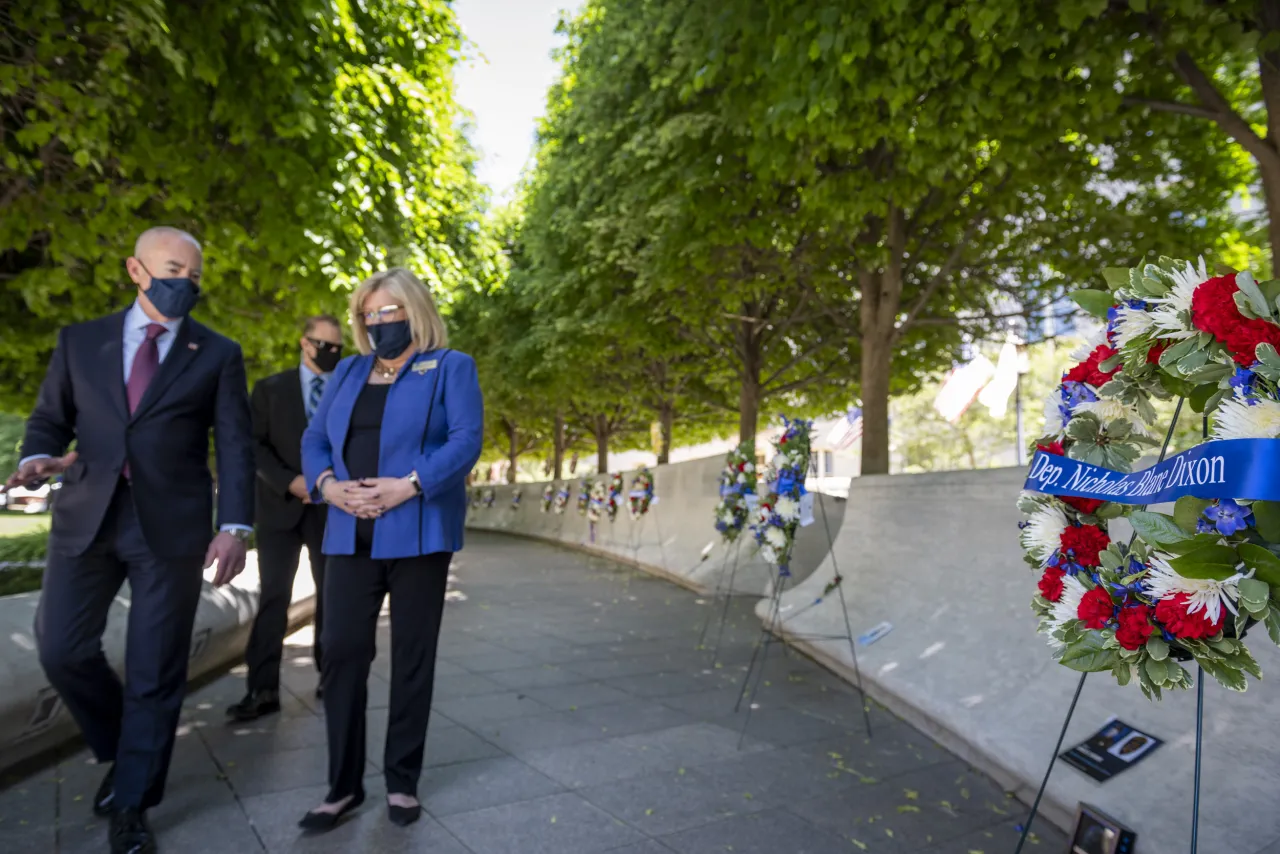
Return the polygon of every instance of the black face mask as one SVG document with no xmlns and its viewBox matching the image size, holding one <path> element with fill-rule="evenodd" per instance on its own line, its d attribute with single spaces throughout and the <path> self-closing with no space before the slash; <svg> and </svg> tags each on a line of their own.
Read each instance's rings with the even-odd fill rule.
<svg viewBox="0 0 1280 854">
<path fill-rule="evenodd" d="M 171 319 L 183 318 L 194 308 L 200 298 L 200 287 L 189 277 L 175 278 L 156 278 L 144 267 L 150 278 L 151 287 L 144 292 L 151 303 L 160 314 Z"/>
<path fill-rule="evenodd" d="M 412 343 L 412 333 L 407 320 L 403 320 L 367 326 L 367 332 L 376 357 L 384 359 L 393 359 L 401 355 Z"/>
<path fill-rule="evenodd" d="M 316 349 L 316 354 L 312 360 L 321 373 L 330 374 L 336 367 L 342 358 L 342 346 L 311 339 L 307 339 Z"/>
</svg>

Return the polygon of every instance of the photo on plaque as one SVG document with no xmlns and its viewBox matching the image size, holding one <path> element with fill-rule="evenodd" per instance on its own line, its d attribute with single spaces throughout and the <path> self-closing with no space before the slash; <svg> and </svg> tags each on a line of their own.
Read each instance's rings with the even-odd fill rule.
<svg viewBox="0 0 1280 854">
<path fill-rule="evenodd" d="M 1101 729 L 1087 740 L 1061 754 L 1060 759 L 1100 782 L 1104 782 L 1132 766 L 1164 743 L 1159 739 L 1112 717 Z"/>
<path fill-rule="evenodd" d="M 1086 804 L 1080 804 L 1068 854 L 1132 854 L 1136 844 L 1136 834 L 1132 831 L 1096 808 Z"/>
</svg>

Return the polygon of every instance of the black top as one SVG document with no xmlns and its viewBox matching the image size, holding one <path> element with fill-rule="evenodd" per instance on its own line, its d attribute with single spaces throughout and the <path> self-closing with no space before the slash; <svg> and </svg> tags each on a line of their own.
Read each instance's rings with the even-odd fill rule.
<svg viewBox="0 0 1280 854">
<path fill-rule="evenodd" d="M 373 478 L 379 476 L 380 433 L 389 385 L 366 384 L 361 391 L 353 408 L 344 450 L 344 458 L 350 479 Z M 367 555 L 371 550 L 376 519 L 358 518 L 356 524 L 356 551 Z"/>
</svg>

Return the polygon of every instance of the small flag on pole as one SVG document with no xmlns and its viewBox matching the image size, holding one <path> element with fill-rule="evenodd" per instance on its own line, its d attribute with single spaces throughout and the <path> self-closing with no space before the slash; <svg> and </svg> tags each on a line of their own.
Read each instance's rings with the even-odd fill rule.
<svg viewBox="0 0 1280 854">
<path fill-rule="evenodd" d="M 848 448 L 862 435 L 863 427 L 862 413 L 860 408 L 854 407 L 849 409 L 845 416 L 837 422 L 827 436 L 827 441 L 836 450 L 843 450 Z"/>
</svg>

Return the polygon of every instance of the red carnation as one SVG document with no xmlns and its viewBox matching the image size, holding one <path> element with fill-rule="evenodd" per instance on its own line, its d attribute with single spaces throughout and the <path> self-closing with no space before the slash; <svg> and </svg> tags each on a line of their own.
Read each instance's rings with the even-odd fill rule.
<svg viewBox="0 0 1280 854">
<path fill-rule="evenodd" d="M 1213 335 L 1216 340 L 1224 345 L 1238 364 L 1248 368 L 1258 362 L 1255 354 L 1258 344 L 1267 343 L 1280 349 L 1280 328 L 1267 320 L 1244 318 L 1235 302 L 1234 295 L 1239 289 L 1233 275 L 1211 278 L 1197 287 L 1192 298 L 1192 319 L 1194 327 Z"/>
<path fill-rule="evenodd" d="M 1038 585 L 1041 595 L 1050 602 L 1057 602 L 1061 598 L 1064 588 L 1063 579 L 1065 572 L 1055 567 L 1047 567 Z"/>
<path fill-rule="evenodd" d="M 1114 606 L 1110 596 L 1103 587 L 1095 587 L 1084 594 L 1077 610 L 1077 616 L 1090 629 L 1102 629 L 1112 617 L 1114 612 Z"/>
<path fill-rule="evenodd" d="M 1146 364 L 1158 364 L 1161 356 L 1172 344 L 1172 342 L 1166 341 L 1158 341 L 1147 351 Z"/>
<path fill-rule="evenodd" d="M 1065 374 L 1063 378 L 1063 382 L 1077 382 L 1086 383 L 1096 387 L 1104 385 L 1119 369 L 1118 365 L 1110 371 L 1104 372 L 1100 370 L 1099 365 L 1117 355 L 1117 351 L 1104 344 L 1098 346 L 1089 354 L 1088 358 Z"/>
<path fill-rule="evenodd" d="M 1121 610 L 1118 617 L 1119 625 L 1115 637 L 1122 647 L 1129 650 L 1135 650 L 1144 645 L 1155 630 L 1150 621 L 1150 608 L 1145 605 L 1132 605 Z"/>
<path fill-rule="evenodd" d="M 1061 536 L 1060 541 L 1063 550 L 1072 552 L 1075 562 L 1085 567 L 1097 567 L 1099 563 L 1099 552 L 1106 549 L 1110 543 L 1109 536 L 1096 525 L 1068 526 Z"/>
<path fill-rule="evenodd" d="M 1065 456 L 1065 451 L 1061 442 L 1059 441 L 1054 441 L 1048 444 L 1037 444 L 1037 449 L 1044 452 L 1060 456 Z"/>
<path fill-rule="evenodd" d="M 1084 514 L 1092 514 L 1102 505 L 1107 502 L 1103 500 L 1069 496 L 1059 496 L 1064 503 L 1080 512 Z"/>
<path fill-rule="evenodd" d="M 1204 608 L 1194 613 L 1187 613 L 1191 598 L 1186 594 L 1179 593 L 1172 597 L 1158 601 L 1155 607 L 1155 617 L 1175 637 L 1190 639 L 1202 639 L 1212 637 L 1221 632 L 1226 613 L 1221 610 L 1218 622 L 1214 623 L 1208 618 Z"/>
</svg>

